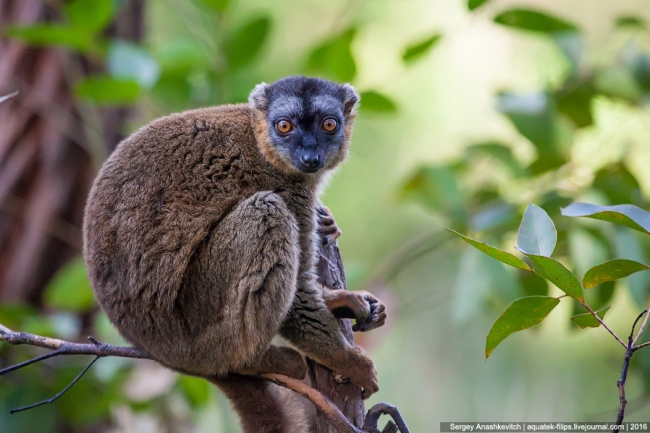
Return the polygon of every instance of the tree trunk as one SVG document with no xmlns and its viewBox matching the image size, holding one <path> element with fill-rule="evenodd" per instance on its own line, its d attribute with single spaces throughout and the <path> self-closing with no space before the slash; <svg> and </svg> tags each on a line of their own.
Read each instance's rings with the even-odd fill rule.
<svg viewBox="0 0 650 433">
<path fill-rule="evenodd" d="M 312 360 L 307 359 L 308 373 L 312 386 L 330 399 L 355 426 L 361 428 L 364 422 L 365 410 L 360 387 L 353 384 L 338 383 L 332 371 Z M 317 273 L 321 283 L 333 289 L 347 290 L 344 269 L 339 250 L 337 245 L 334 243 L 328 246 L 321 246 Z M 314 424 L 314 433 L 338 433 L 323 413 L 316 410 Z M 340 319 L 339 322 L 344 334 L 350 343 L 354 344 L 351 319 Z"/>
</svg>

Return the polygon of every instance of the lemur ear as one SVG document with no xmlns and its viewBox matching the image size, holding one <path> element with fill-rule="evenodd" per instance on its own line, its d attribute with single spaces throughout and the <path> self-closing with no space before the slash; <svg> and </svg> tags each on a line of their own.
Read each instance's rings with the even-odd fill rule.
<svg viewBox="0 0 650 433">
<path fill-rule="evenodd" d="M 268 87 L 267 83 L 262 82 L 254 87 L 249 96 L 248 100 L 251 107 L 258 110 L 262 111 L 266 111 L 268 107 L 268 101 L 266 95 L 266 91 Z"/>
<path fill-rule="evenodd" d="M 359 95 L 353 86 L 348 83 L 342 85 L 345 92 L 344 101 L 344 114 L 346 117 L 355 116 L 359 106 L 360 99 Z"/>
</svg>

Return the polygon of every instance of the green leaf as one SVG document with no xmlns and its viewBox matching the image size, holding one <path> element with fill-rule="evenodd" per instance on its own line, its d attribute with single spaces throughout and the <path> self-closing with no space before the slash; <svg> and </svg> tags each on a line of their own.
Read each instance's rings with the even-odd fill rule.
<svg viewBox="0 0 650 433">
<path fill-rule="evenodd" d="M 532 296 L 519 299 L 511 304 L 508 308 L 495 322 L 489 332 L 486 340 L 485 355 L 486 360 L 498 345 L 507 337 L 516 332 L 531 328 L 540 324 L 559 303 L 559 299 L 551 297 L 539 296 Z"/>
<path fill-rule="evenodd" d="M 92 44 L 92 36 L 81 29 L 54 24 L 43 24 L 31 26 L 7 26 L 5 29 L 5 35 L 11 38 L 18 39 L 32 46 L 58 46 L 83 52 L 88 51 Z"/>
<path fill-rule="evenodd" d="M 593 188 L 604 194 L 611 203 L 628 203 L 641 202 L 643 195 L 638 181 L 623 162 L 620 162 L 604 167 L 597 172 L 592 185 Z"/>
<path fill-rule="evenodd" d="M 230 68 L 235 69 L 241 68 L 250 64 L 256 57 L 261 50 L 269 32 L 271 21 L 269 17 L 260 17 L 250 21 L 235 31 L 226 41 L 224 45 L 224 52 L 228 61 Z"/>
<path fill-rule="evenodd" d="M 640 18 L 636 16 L 621 16 L 616 19 L 616 27 L 621 28 L 630 28 L 634 29 L 643 30 L 647 29 L 646 23 Z"/>
<path fill-rule="evenodd" d="M 16 96 L 20 92 L 16 91 L 12 93 L 7 95 L 3 96 L 0 97 L 0 103 L 1 103 L 11 98 Z"/>
<path fill-rule="evenodd" d="M 543 33 L 550 33 L 574 31 L 578 30 L 575 25 L 559 18 L 557 18 L 542 12 L 520 8 L 514 8 L 505 11 L 494 18 L 494 22 L 508 27 Z"/>
<path fill-rule="evenodd" d="M 531 167 L 532 174 L 538 174 L 558 167 L 567 162 L 563 150 L 566 139 L 563 135 L 564 131 L 558 118 L 556 108 L 550 95 L 544 92 L 538 92 L 527 94 L 516 94 L 503 92 L 498 95 L 497 109 L 506 115 L 521 135 L 528 139 L 538 149 L 538 159 Z"/>
<path fill-rule="evenodd" d="M 615 259 L 593 267 L 587 271 L 582 282 L 585 289 L 592 288 L 609 281 L 614 281 L 640 271 L 648 270 L 650 266 L 632 260 L 622 259 Z"/>
<path fill-rule="evenodd" d="M 108 70 L 113 78 L 124 79 L 133 79 L 143 88 L 151 88 L 156 82 L 160 75 L 160 69 L 155 59 L 143 48 L 135 44 L 122 41 L 113 41 L 108 49 L 107 62 Z"/>
<path fill-rule="evenodd" d="M 193 39 L 189 38 L 174 38 L 166 43 L 156 50 L 154 56 L 163 72 L 167 76 L 181 77 L 187 75 L 190 71 L 207 69 L 210 65 L 208 57 L 202 46 Z"/>
<path fill-rule="evenodd" d="M 548 257 L 550 257 L 555 248 L 557 240 L 557 231 L 551 219 L 545 211 L 541 208 L 530 203 L 525 211 L 518 231 L 517 242 L 517 248 L 526 254 L 530 254 Z"/>
<path fill-rule="evenodd" d="M 47 285 L 44 291 L 44 299 L 47 306 L 54 309 L 67 310 L 78 312 L 84 312 L 93 308 L 95 304 L 92 290 L 86 274 L 86 269 L 82 258 L 77 258 L 68 263 L 57 272 Z"/>
<path fill-rule="evenodd" d="M 645 233 L 650 234 L 650 213 L 636 206 L 626 204 L 622 205 L 606 206 L 601 206 L 584 203 L 573 203 L 566 207 L 561 209 L 562 215 L 573 217 L 587 217 L 619 224 Z"/>
<path fill-rule="evenodd" d="M 81 98 L 90 100 L 101 105 L 127 105 L 136 101 L 140 93 L 140 88 L 137 82 L 132 79 L 120 79 L 104 76 L 90 76 L 78 83 L 75 89 L 76 94 Z"/>
<path fill-rule="evenodd" d="M 313 72 L 318 72 L 337 81 L 344 82 L 352 81 L 356 74 L 356 64 L 352 55 L 351 48 L 351 44 L 356 33 L 356 29 L 350 28 L 336 37 L 325 42 L 313 50 L 310 55 L 307 62 L 307 69 Z"/>
<path fill-rule="evenodd" d="M 184 375 L 180 375 L 177 383 L 180 388 L 192 407 L 197 408 L 205 405 L 209 399 L 210 395 L 210 386 L 209 382 L 201 378 L 193 377 Z"/>
<path fill-rule="evenodd" d="M 395 103 L 390 99 L 382 94 L 375 91 L 366 91 L 360 93 L 361 101 L 361 109 L 368 111 L 386 113 L 394 113 L 397 111 L 397 107 Z"/>
<path fill-rule="evenodd" d="M 66 14 L 73 27 L 85 30 L 91 32 L 96 32 L 102 30 L 108 26 L 114 15 L 114 0 L 72 0 L 65 2 L 64 6 Z"/>
<path fill-rule="evenodd" d="M 596 90 L 591 80 L 576 76 L 571 78 L 564 83 L 562 88 L 555 93 L 555 97 L 558 111 L 566 116 L 578 127 L 585 127 L 593 124 L 593 117 L 591 107 L 592 101 L 596 94 Z"/>
<path fill-rule="evenodd" d="M 548 280 L 567 294 L 579 302 L 584 302 L 584 296 L 583 289 L 575 275 L 563 266 L 560 262 L 548 257 L 539 255 L 527 254 L 528 258 L 531 260 L 533 271 L 538 275 Z"/>
<path fill-rule="evenodd" d="M 643 92 L 641 88 L 635 79 L 633 71 L 622 65 L 610 66 L 598 71 L 595 76 L 594 83 L 597 89 L 604 94 L 610 96 L 633 102 L 639 99 Z"/>
<path fill-rule="evenodd" d="M 582 329 L 588 327 L 595 328 L 600 326 L 600 322 L 590 313 L 583 313 L 571 317 L 571 320 L 578 326 Z M 606 313 L 610 308 L 610 306 L 608 306 L 595 312 L 601 319 L 603 319 Z"/>
<path fill-rule="evenodd" d="M 424 166 L 415 171 L 400 188 L 401 199 L 406 200 L 413 200 L 435 211 L 444 213 L 458 219 L 465 219 L 463 207 L 463 192 L 458 186 L 456 176 L 452 168 L 445 166 Z"/>
<path fill-rule="evenodd" d="M 443 35 L 437 33 L 424 40 L 417 43 L 411 45 L 406 48 L 402 55 L 402 60 L 408 64 L 420 58 L 429 52 L 439 42 Z"/>
<path fill-rule="evenodd" d="M 229 4 L 229 0 L 196 0 L 197 2 L 205 5 L 217 12 L 222 12 L 227 9 L 227 8 Z"/>
<path fill-rule="evenodd" d="M 467 5 L 469 10 L 472 11 L 478 8 L 489 1 L 490 0 L 468 0 L 468 4 Z"/>
<path fill-rule="evenodd" d="M 458 236 L 465 241 L 484 253 L 508 265 L 524 270 L 531 271 L 530 267 L 522 260 L 512 254 L 484 243 L 465 236 L 449 228 L 443 227 L 450 232 Z"/>
</svg>

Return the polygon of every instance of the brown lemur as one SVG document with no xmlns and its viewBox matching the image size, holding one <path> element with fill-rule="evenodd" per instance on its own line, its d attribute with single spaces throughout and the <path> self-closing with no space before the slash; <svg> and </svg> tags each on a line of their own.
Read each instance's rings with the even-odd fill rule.
<svg viewBox="0 0 650 433">
<path fill-rule="evenodd" d="M 383 324 L 386 316 L 383 304 L 366 292 L 335 291 L 319 285 L 314 274 L 318 243 L 332 241 L 339 233 L 333 219 L 318 199 L 331 172 L 347 157 L 359 96 L 352 87 L 315 78 L 288 77 L 271 84 L 260 83 L 250 94 L 249 103 L 197 109 L 157 119 L 125 139 L 103 165 L 90 192 L 84 219 L 84 254 L 91 284 L 100 305 L 125 339 L 171 369 L 212 379 L 232 401 L 247 432 L 296 432 L 271 385 L 250 374 L 281 373 L 303 378 L 306 370 L 302 357 L 294 349 L 269 345 L 278 333 L 305 354 L 361 387 L 365 398 L 379 389 L 374 365 L 360 348 L 350 345 L 342 334 L 335 315 L 357 318 L 356 330 L 368 330 Z"/>
</svg>

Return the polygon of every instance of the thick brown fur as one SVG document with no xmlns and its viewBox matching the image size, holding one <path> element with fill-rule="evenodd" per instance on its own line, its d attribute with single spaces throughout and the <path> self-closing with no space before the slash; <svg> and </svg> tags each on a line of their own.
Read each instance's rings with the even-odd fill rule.
<svg viewBox="0 0 650 433">
<path fill-rule="evenodd" d="M 264 101 L 259 99 L 248 104 L 230 105 L 193 110 L 155 120 L 123 141 L 102 167 L 89 196 L 84 223 L 84 254 L 95 297 L 124 338 L 174 370 L 211 378 L 232 399 L 247 432 L 299 432 L 295 422 L 287 424 L 286 407 L 272 420 L 262 415 L 280 406 L 273 386 L 242 374 L 277 372 L 303 376 L 305 368 L 283 365 L 286 358 L 301 363 L 294 350 L 280 351 L 269 343 L 278 332 L 305 354 L 362 386 L 366 397 L 378 389 L 374 365 L 361 349 L 350 345 L 343 336 L 337 322 L 325 304 L 322 291 L 312 274 L 316 256 L 318 195 L 327 172 L 346 158 L 357 99 L 345 106 L 345 142 L 319 173 L 307 174 L 292 168 L 269 141 Z"/>
</svg>

